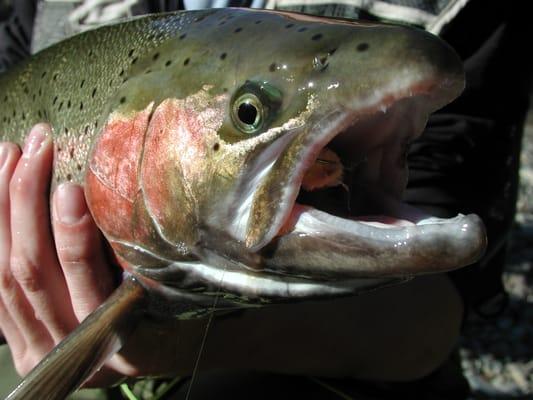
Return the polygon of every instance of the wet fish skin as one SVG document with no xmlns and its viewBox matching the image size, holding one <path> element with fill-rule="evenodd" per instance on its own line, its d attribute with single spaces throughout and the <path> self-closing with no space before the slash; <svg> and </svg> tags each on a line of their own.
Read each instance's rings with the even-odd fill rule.
<svg viewBox="0 0 533 400">
<path fill-rule="evenodd" d="M 452 50 L 432 36 L 416 30 L 377 24 L 367 25 L 295 14 L 241 10 L 207 10 L 145 17 L 82 34 L 42 52 L 0 77 L 0 130 L 2 139 L 21 143 L 32 124 L 46 119 L 54 128 L 55 152 L 53 186 L 65 180 L 84 184 L 90 210 L 128 273 L 117 294 L 129 312 L 116 308 L 119 302 L 106 302 L 95 315 L 113 313 L 113 329 L 105 331 L 107 324 L 101 317 L 89 317 L 60 347 L 45 358 L 8 399 L 37 398 L 60 398 L 83 383 L 112 352 L 102 352 L 96 361 L 91 358 L 103 345 L 88 340 L 96 330 L 115 343 L 125 339 L 124 323 L 135 324 L 145 312 L 190 319 L 212 311 L 213 294 L 222 294 L 218 308 L 256 306 L 277 302 L 351 294 L 396 282 L 413 274 L 446 270 L 473 262 L 485 248 L 482 224 L 473 216 L 459 219 L 432 236 L 430 228 L 413 228 L 414 233 L 430 232 L 421 240 L 401 239 L 416 249 L 416 263 L 409 251 L 397 252 L 390 240 L 372 241 L 374 248 L 357 245 L 364 251 L 353 251 L 355 233 L 343 229 L 337 237 L 327 230 L 319 238 L 297 231 L 277 237 L 284 223 L 292 218 L 291 210 L 304 167 L 338 131 L 337 126 L 353 123 L 418 96 L 425 101 L 413 102 L 412 114 L 424 116 L 448 103 L 460 93 L 464 84 L 461 63 Z M 261 100 L 262 124 L 256 131 L 239 128 L 237 100 L 252 95 Z M 362 147 L 348 146 L 360 156 L 371 148 L 382 145 L 386 138 L 376 135 L 358 140 Z M 378 270 L 372 261 L 383 245 L 387 256 Z M 79 358 L 65 370 L 66 354 L 75 347 Z M 464 228 L 464 241 L 455 241 L 455 228 Z M 345 256 L 329 257 L 339 251 L 338 242 L 348 249 Z M 57 376 L 58 387 L 46 384 L 45 376 Z M 313 252 L 318 252 L 324 264 L 316 266 Z M 442 254 L 458 254 L 452 265 Z M 321 239 L 331 234 L 332 241 Z"/>
</svg>

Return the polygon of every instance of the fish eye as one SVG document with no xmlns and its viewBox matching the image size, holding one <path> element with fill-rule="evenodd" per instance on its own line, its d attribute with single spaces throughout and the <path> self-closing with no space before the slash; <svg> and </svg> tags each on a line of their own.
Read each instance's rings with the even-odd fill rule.
<svg viewBox="0 0 533 400">
<path fill-rule="evenodd" d="M 280 90 L 267 81 L 259 81 L 247 80 L 244 84 L 237 89 L 234 94 L 230 103 L 229 111 L 233 128 L 237 129 L 240 139 L 244 133 L 246 136 L 259 134 L 268 129 L 277 116 L 282 103 L 282 94 Z"/>
<path fill-rule="evenodd" d="M 265 109 L 259 98 L 254 93 L 245 93 L 236 99 L 233 106 L 232 118 L 237 128 L 246 133 L 254 133 L 259 131 L 263 126 Z"/>
</svg>

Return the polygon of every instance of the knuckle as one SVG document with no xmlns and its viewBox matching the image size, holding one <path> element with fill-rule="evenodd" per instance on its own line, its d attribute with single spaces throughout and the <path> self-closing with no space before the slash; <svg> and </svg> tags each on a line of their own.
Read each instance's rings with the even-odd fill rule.
<svg viewBox="0 0 533 400">
<path fill-rule="evenodd" d="M 25 174 L 20 172 L 16 171 L 12 177 L 9 183 L 9 189 L 11 196 L 22 197 L 28 196 L 31 191 L 33 187 L 33 180 L 28 178 Z"/>
<path fill-rule="evenodd" d="M 100 250 L 100 246 L 92 240 L 85 238 L 90 240 L 77 241 L 68 241 L 68 243 L 58 244 L 57 249 L 58 257 L 62 265 L 69 265 L 92 264 L 97 258 L 98 251 Z"/>
<path fill-rule="evenodd" d="M 0 267 L 0 291 L 7 292 L 11 290 L 13 286 L 13 281 L 14 279 L 9 269 L 9 268 Z"/>
<path fill-rule="evenodd" d="M 37 264 L 32 262 L 25 258 L 21 257 L 12 257 L 11 262 L 11 272 L 16 281 L 20 284 L 23 290 L 31 292 L 36 292 L 40 290 L 42 286 L 41 281 L 42 278 Z"/>
</svg>

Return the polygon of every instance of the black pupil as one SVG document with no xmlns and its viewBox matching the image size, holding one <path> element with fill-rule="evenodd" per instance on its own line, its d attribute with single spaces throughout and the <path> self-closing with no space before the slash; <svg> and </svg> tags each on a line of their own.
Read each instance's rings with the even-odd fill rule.
<svg viewBox="0 0 533 400">
<path fill-rule="evenodd" d="M 258 111 L 257 112 L 257 108 L 253 105 L 249 103 L 245 102 L 240 105 L 238 109 L 238 116 L 241 121 L 245 124 L 249 125 L 253 125 L 256 120 Z"/>
</svg>

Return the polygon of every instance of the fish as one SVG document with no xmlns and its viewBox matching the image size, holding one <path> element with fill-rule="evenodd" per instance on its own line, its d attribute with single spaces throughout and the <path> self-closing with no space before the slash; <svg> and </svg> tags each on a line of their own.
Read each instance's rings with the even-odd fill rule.
<svg viewBox="0 0 533 400">
<path fill-rule="evenodd" d="M 400 202 L 407 180 L 407 146 L 421 134 L 430 114 L 454 100 L 465 88 L 462 63 L 452 48 L 435 36 L 414 28 L 264 10 L 216 9 L 143 16 L 85 32 L 44 50 L 0 76 L 0 130 L 3 140 L 22 143 L 31 125 L 45 120 L 53 126 L 54 162 L 51 188 L 67 181 L 83 185 L 89 210 L 112 248 L 125 276 L 116 291 L 31 371 L 7 399 L 61 399 L 79 388 L 127 339 L 130 332 L 146 315 L 164 318 L 199 318 L 218 311 L 352 295 L 406 281 L 417 275 L 449 271 L 472 263 L 481 257 L 486 246 L 486 231 L 480 218 L 472 214 L 442 220 Z"/>
</svg>

